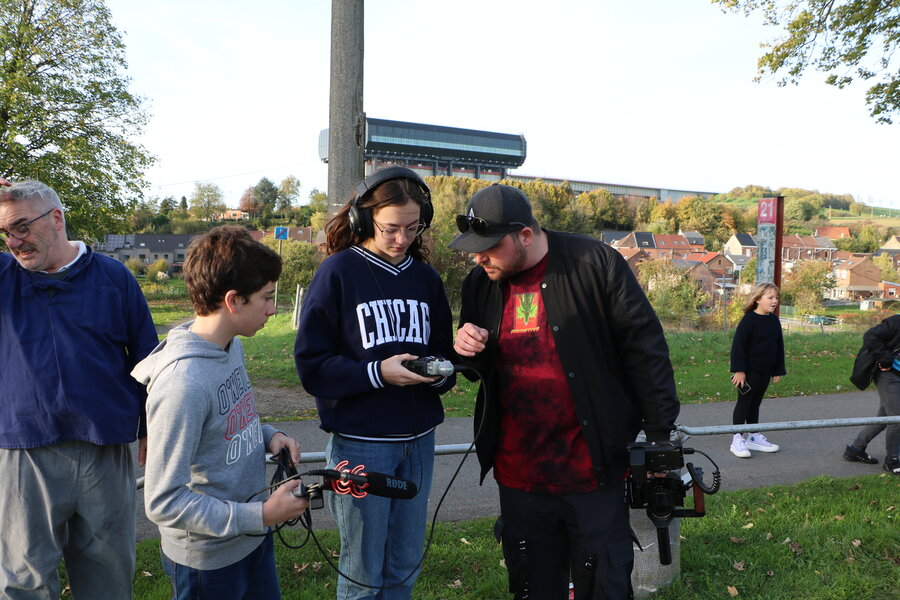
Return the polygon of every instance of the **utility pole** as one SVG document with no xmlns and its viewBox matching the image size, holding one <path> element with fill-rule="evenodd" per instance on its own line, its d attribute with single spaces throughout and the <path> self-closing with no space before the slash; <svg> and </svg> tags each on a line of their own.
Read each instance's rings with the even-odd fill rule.
<svg viewBox="0 0 900 600">
<path fill-rule="evenodd" d="M 328 147 L 328 186 L 329 214 L 334 214 L 350 197 L 364 174 L 365 117 L 363 106 L 364 11 L 364 0 L 332 0 L 331 68 L 330 85 Z"/>
</svg>

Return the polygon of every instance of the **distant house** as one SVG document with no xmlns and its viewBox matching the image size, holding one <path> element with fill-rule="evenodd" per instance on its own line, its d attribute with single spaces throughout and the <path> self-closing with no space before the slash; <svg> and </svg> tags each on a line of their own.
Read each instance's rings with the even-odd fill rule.
<svg viewBox="0 0 900 600">
<path fill-rule="evenodd" d="M 655 257 L 667 257 L 673 259 L 685 259 L 692 251 L 691 247 L 686 237 L 680 234 L 654 234 L 653 237 L 655 244 L 655 252 L 648 252 Z"/>
<path fill-rule="evenodd" d="M 675 260 L 673 262 L 676 266 L 685 271 L 690 278 L 695 282 L 702 291 L 708 294 L 712 297 L 715 293 L 716 285 L 716 277 L 706 264 L 698 261 L 686 260 Z"/>
<path fill-rule="evenodd" d="M 638 276 L 639 268 L 640 265 L 650 259 L 650 258 L 646 251 L 638 248 L 617 248 L 616 250 L 625 258 L 626 262 L 636 277 Z"/>
<path fill-rule="evenodd" d="M 612 245 L 617 248 L 638 248 L 646 250 L 651 249 L 656 249 L 654 235 L 649 232 L 629 232 L 627 235 L 618 240 L 614 241 Z"/>
<path fill-rule="evenodd" d="M 617 241 L 627 236 L 631 232 L 627 231 L 607 230 L 603 230 L 600 234 L 600 240 L 605 243 L 612 246 Z"/>
<path fill-rule="evenodd" d="M 835 299 L 841 299 L 858 300 L 876 295 L 881 289 L 881 270 L 867 257 L 855 257 L 836 265 L 833 269 L 836 284 L 829 297 Z"/>
<path fill-rule="evenodd" d="M 892 268 L 896 270 L 900 269 L 900 249 L 888 249 L 883 247 L 871 255 L 873 258 L 884 255 L 890 256 L 892 263 Z"/>
<path fill-rule="evenodd" d="M 250 213 L 248 212 L 238 210 L 228 209 L 220 216 L 221 220 L 234 221 L 246 220 L 250 220 Z"/>
<path fill-rule="evenodd" d="M 171 269 L 178 272 L 183 265 L 188 244 L 195 235 L 191 234 L 137 234 L 121 235 L 107 234 L 102 242 L 95 243 L 93 247 L 97 252 L 113 258 L 123 263 L 133 258 L 139 260 L 141 264 L 148 265 L 158 260 L 162 259 L 169 263 Z"/>
<path fill-rule="evenodd" d="M 900 283 L 884 281 L 881 281 L 879 286 L 881 291 L 880 297 L 885 300 L 896 300 L 900 299 Z"/>
<path fill-rule="evenodd" d="M 740 255 L 750 257 L 755 257 L 757 250 L 756 240 L 752 234 L 744 233 L 737 233 L 732 235 L 724 245 L 724 250 L 725 254 L 736 255 Z"/>
<path fill-rule="evenodd" d="M 798 262 L 802 260 L 831 260 L 833 254 L 837 249 L 830 239 L 822 237 L 790 235 L 785 235 L 782 239 L 782 260 L 788 262 Z"/>
<path fill-rule="evenodd" d="M 699 232 L 693 231 L 679 231 L 679 233 L 685 237 L 693 252 L 701 252 L 705 250 L 705 239 Z"/>
<path fill-rule="evenodd" d="M 822 227 L 817 227 L 814 232 L 814 237 L 824 237 L 831 240 L 842 239 L 849 239 L 851 236 L 849 227 L 843 226 L 824 226 Z"/>
<path fill-rule="evenodd" d="M 893 235 L 881 246 L 881 250 L 900 250 L 900 237 Z"/>
<path fill-rule="evenodd" d="M 715 277 L 720 278 L 724 275 L 728 280 L 733 280 L 734 270 L 734 264 L 724 255 L 717 252 L 699 252 L 688 255 L 688 260 L 700 262 L 708 267 Z"/>
</svg>

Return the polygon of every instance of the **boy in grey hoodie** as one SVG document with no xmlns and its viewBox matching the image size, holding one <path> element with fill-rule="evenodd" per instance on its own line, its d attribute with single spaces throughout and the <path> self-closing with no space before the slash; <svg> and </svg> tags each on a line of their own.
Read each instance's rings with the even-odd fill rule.
<svg viewBox="0 0 900 600">
<path fill-rule="evenodd" d="M 218 227 L 190 242 L 184 267 L 185 282 L 196 314 L 195 320 L 175 328 L 161 344 L 133 370 L 132 375 L 147 387 L 148 450 L 145 471 L 145 509 L 149 518 L 159 526 L 163 569 L 171 580 L 175 598 L 211 598 L 220 599 L 280 598 L 270 526 L 301 516 L 309 502 L 290 494 L 301 483 L 297 479 L 279 486 L 266 501 L 246 501 L 265 486 L 265 450 L 277 454 L 286 447 L 295 463 L 300 461 L 299 443 L 270 426 L 261 424 L 246 371 L 241 343 L 235 335 L 253 336 L 274 312 L 274 286 L 282 268 L 279 255 L 253 239 L 244 227 Z"/>
</svg>

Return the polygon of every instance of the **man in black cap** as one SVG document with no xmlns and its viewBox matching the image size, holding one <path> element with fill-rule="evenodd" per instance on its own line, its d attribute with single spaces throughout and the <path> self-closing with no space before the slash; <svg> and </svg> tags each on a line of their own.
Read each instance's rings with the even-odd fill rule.
<svg viewBox="0 0 900 600">
<path fill-rule="evenodd" d="M 474 255 L 475 266 L 463 283 L 460 323 L 454 346 L 461 362 L 477 369 L 483 376 L 476 409 L 477 450 L 483 479 L 492 467 L 500 490 L 501 519 L 499 525 L 511 590 L 517 598 L 566 599 L 570 575 L 578 599 L 631 599 L 632 537 L 625 491 L 626 447 L 643 427 L 650 441 L 667 440 L 680 410 L 667 346 L 659 320 L 622 256 L 592 237 L 542 230 L 534 218 L 528 198 L 516 187 L 494 184 L 473 195 L 464 214 L 456 217 L 459 234 L 449 246 Z"/>
</svg>

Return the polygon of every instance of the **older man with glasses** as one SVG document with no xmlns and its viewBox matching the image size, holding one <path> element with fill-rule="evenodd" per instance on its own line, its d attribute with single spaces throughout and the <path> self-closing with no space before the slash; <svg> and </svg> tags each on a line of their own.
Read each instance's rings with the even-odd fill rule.
<svg viewBox="0 0 900 600">
<path fill-rule="evenodd" d="M 0 540 L 0 597 L 12 599 L 59 598 L 58 565 L 63 559 L 74 599 L 131 599 L 135 556 L 135 467 L 129 443 L 141 438 L 139 462 L 143 463 L 146 435 L 144 420 L 145 389 L 129 376 L 133 366 L 153 349 L 158 341 L 147 304 L 133 275 L 119 262 L 95 253 L 84 242 L 67 240 L 63 207 L 55 190 L 37 181 L 9 182 L 0 178 L 0 236 L 10 253 L 0 253 L 0 476 L 0 514 L 4 519 Z"/>
</svg>

